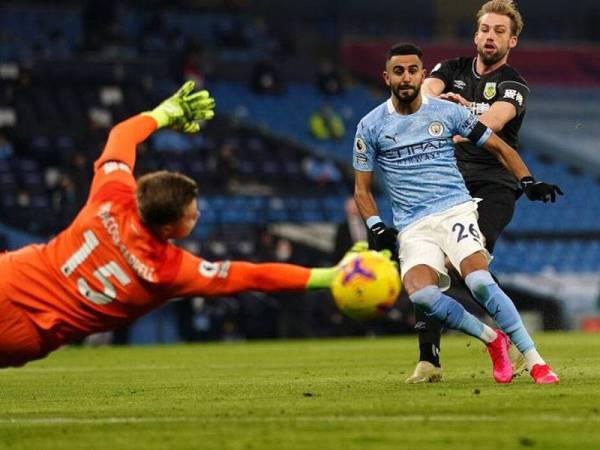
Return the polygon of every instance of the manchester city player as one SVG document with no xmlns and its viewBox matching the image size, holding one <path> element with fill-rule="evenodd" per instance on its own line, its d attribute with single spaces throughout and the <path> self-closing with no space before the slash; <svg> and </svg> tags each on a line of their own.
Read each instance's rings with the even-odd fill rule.
<svg viewBox="0 0 600 450">
<path fill-rule="evenodd" d="M 425 76 L 420 48 L 412 44 L 397 44 L 390 49 L 383 76 L 391 91 L 391 97 L 364 117 L 358 125 L 353 156 L 355 175 L 355 198 L 360 212 L 375 237 L 377 247 L 389 247 L 391 241 L 396 239 L 396 232 L 381 221 L 371 189 L 375 165 L 381 170 L 391 201 L 395 226 L 398 230 L 400 267 L 404 286 L 412 302 L 450 328 L 460 330 L 484 342 L 492 359 L 494 379 L 501 384 L 512 381 L 512 367 L 508 354 L 509 338 L 524 356 L 530 373 L 537 384 L 556 384 L 560 380 L 538 353 L 512 301 L 497 285 L 488 270 L 489 254 L 483 243 L 477 221 L 477 205 L 466 189 L 463 178 L 457 168 L 452 137 L 459 134 L 491 152 L 519 181 L 530 199 L 555 202 L 556 194 L 562 194 L 558 186 L 536 181 L 516 151 L 510 147 L 466 109 L 448 101 L 421 96 L 420 88 Z M 466 311 L 462 305 L 443 293 L 450 285 L 445 262 L 446 257 L 463 278 L 473 295 L 496 322 L 500 329 L 493 330 Z"/>
</svg>

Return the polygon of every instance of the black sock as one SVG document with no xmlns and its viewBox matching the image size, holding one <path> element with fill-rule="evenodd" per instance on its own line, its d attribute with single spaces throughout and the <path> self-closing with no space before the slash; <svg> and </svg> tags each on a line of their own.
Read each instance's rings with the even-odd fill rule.
<svg viewBox="0 0 600 450">
<path fill-rule="evenodd" d="M 424 343 L 419 345 L 420 350 L 420 354 L 419 361 L 426 361 L 432 364 L 437 367 L 441 367 L 439 359 L 439 344 L 437 345 L 434 343 Z"/>
<path fill-rule="evenodd" d="M 440 350 L 440 341 L 442 326 L 440 322 L 436 319 L 428 316 L 418 308 L 415 308 L 416 323 L 415 328 L 418 333 L 420 355 L 419 357 L 419 361 L 427 361 L 437 367 L 441 367 L 439 358 Z"/>
</svg>

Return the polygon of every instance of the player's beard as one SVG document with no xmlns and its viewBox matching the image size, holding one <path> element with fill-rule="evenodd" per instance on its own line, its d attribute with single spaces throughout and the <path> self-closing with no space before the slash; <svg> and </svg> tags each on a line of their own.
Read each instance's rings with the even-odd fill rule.
<svg viewBox="0 0 600 450">
<path fill-rule="evenodd" d="M 504 58 L 508 52 L 508 48 L 497 48 L 496 52 L 488 55 L 485 51 L 485 46 L 480 46 L 482 47 L 478 47 L 478 54 L 482 62 L 487 66 L 491 66 L 495 64 Z"/>
<path fill-rule="evenodd" d="M 413 89 L 413 93 L 411 95 L 407 96 L 401 96 L 399 92 L 403 89 L 399 86 L 395 89 L 392 91 L 394 96 L 395 96 L 399 103 L 404 104 L 411 104 L 418 96 L 420 92 L 420 86 L 412 86 L 411 84 L 410 88 Z"/>
</svg>

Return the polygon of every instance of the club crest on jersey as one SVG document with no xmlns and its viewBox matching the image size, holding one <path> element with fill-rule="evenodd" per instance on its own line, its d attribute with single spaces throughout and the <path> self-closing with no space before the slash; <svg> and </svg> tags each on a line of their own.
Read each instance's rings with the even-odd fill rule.
<svg viewBox="0 0 600 450">
<path fill-rule="evenodd" d="M 484 88 L 483 95 L 486 100 L 491 100 L 496 94 L 496 84 L 498 83 L 492 82 L 487 82 Z"/>
<path fill-rule="evenodd" d="M 433 121 L 429 126 L 428 129 L 429 134 L 434 137 L 438 137 L 441 136 L 444 130 L 444 127 L 442 123 L 437 121 Z"/>
<path fill-rule="evenodd" d="M 367 149 L 366 145 L 364 141 L 361 137 L 357 137 L 355 143 L 355 149 L 357 153 L 365 153 Z"/>
</svg>

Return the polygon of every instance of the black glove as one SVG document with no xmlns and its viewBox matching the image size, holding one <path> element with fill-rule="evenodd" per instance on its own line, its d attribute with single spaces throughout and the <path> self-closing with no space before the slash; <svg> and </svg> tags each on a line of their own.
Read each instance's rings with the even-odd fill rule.
<svg viewBox="0 0 600 450">
<path fill-rule="evenodd" d="M 532 176 L 525 176 L 520 181 L 520 186 L 530 201 L 542 201 L 545 203 L 549 201 L 553 203 L 556 201 L 556 194 L 563 195 L 563 193 L 558 186 L 535 180 Z"/>
<path fill-rule="evenodd" d="M 372 238 L 371 240 L 373 249 L 378 251 L 383 250 L 389 250 L 392 254 L 392 260 L 397 260 L 398 256 L 397 236 L 398 232 L 395 228 L 386 226 L 383 222 L 376 222 L 369 230 Z"/>
</svg>

